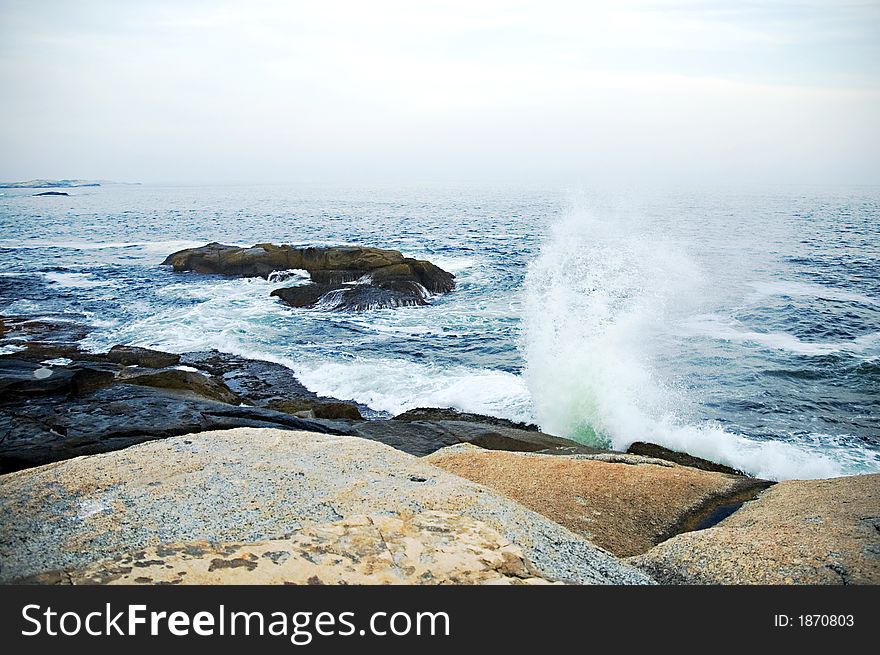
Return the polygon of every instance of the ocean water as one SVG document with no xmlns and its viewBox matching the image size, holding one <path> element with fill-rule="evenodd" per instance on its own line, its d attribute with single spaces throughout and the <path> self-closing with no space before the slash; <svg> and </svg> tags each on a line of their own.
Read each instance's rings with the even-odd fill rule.
<svg viewBox="0 0 880 655">
<path fill-rule="evenodd" d="M 34 197 L 29 190 L 4 190 L 0 198 L 0 314 L 82 322 L 94 327 L 83 346 L 96 352 L 124 342 L 178 352 L 214 349 L 286 364 L 314 392 L 368 404 L 376 416 L 389 416 L 417 406 L 445 406 L 539 424 L 546 432 L 619 449 L 646 439 L 775 479 L 827 477 L 880 470 L 880 187 L 589 191 L 584 189 L 328 187 L 171 187 L 114 185 L 70 190 L 70 197 Z M 353 313 L 292 309 L 268 295 L 275 287 L 304 282 L 295 276 L 283 282 L 178 274 L 158 265 L 168 253 L 211 241 L 247 245 L 262 242 L 320 245 L 360 244 L 398 249 L 407 255 L 426 258 L 457 275 L 457 289 L 426 306 Z M 6 341 L 0 352 L 14 352 L 16 344 Z"/>
</svg>

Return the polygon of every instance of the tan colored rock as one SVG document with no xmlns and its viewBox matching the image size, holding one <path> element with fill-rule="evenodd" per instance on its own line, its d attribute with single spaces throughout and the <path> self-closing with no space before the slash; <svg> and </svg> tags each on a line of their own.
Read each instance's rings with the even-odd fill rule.
<svg viewBox="0 0 880 655">
<path fill-rule="evenodd" d="M 679 535 L 630 561 L 667 583 L 716 584 L 880 584 L 880 473 L 815 481 L 787 481 L 779 483 L 714 527 L 703 531 Z"/>
<path fill-rule="evenodd" d="M 131 553 L 78 570 L 44 574 L 33 581 L 66 584 L 448 584 L 549 584 L 526 560 L 521 550 L 484 523 L 468 517 L 440 512 L 427 512 L 419 514 L 405 513 L 399 516 L 353 516 L 343 520 L 304 528 L 286 539 L 247 544 L 229 544 L 213 545 L 206 542 L 163 545 Z"/>
<path fill-rule="evenodd" d="M 685 529 L 690 529 L 717 506 L 753 496 L 769 483 L 745 477 L 704 471 L 642 456 L 617 454 L 558 456 L 456 447 L 438 451 L 424 459 L 438 467 L 489 487 L 581 535 L 619 556 L 627 556 L 645 552 L 657 543 Z"/>
<path fill-rule="evenodd" d="M 552 580 L 607 584 L 650 584 L 653 580 L 569 530 L 507 498 L 383 444 L 364 439 L 276 429 L 239 428 L 160 439 L 111 453 L 78 458 L 0 476 L 0 582 L 8 582 L 56 570 L 77 571 L 100 561 L 166 544 L 205 541 L 214 544 L 247 544 L 285 539 L 307 528 L 364 515 L 405 516 L 409 513 L 443 512 L 481 521 L 518 547 L 542 575 Z"/>
</svg>

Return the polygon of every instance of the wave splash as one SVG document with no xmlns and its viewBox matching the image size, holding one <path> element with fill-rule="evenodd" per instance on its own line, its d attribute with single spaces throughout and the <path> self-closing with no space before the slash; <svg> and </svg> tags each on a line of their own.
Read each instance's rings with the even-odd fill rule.
<svg viewBox="0 0 880 655">
<path fill-rule="evenodd" d="M 843 473 L 840 464 L 813 448 L 783 441 L 757 441 L 726 431 L 716 424 L 691 420 L 693 402 L 681 388 L 670 383 L 655 369 L 656 347 L 667 326 L 696 311 L 707 286 L 699 268 L 681 247 L 647 232 L 643 226 L 622 220 L 604 222 L 582 211 L 571 211 L 554 225 L 537 259 L 530 265 L 525 279 L 522 349 L 526 361 L 525 380 L 531 395 L 535 416 L 544 431 L 591 444 L 625 450 L 633 441 L 649 441 L 718 461 L 762 477 L 776 479 L 832 477 Z"/>
</svg>

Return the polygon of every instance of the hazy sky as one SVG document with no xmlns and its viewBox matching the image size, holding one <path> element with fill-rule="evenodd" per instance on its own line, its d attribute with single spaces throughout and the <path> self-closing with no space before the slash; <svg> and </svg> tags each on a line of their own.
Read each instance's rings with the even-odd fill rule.
<svg viewBox="0 0 880 655">
<path fill-rule="evenodd" d="M 0 1 L 0 180 L 71 176 L 150 182 L 536 182 L 707 182 L 880 183 L 880 0 L 779 2 L 483 1 L 242 1 Z"/>
</svg>

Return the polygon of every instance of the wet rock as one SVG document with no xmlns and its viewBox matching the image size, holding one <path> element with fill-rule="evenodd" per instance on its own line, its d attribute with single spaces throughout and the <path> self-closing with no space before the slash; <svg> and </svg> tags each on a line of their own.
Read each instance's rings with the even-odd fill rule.
<svg viewBox="0 0 880 655">
<path fill-rule="evenodd" d="M 880 584 L 880 473 L 823 480 L 780 482 L 712 528 L 678 535 L 630 561 L 665 583 L 708 584 Z"/>
<path fill-rule="evenodd" d="M 271 409 L 295 415 L 301 412 L 310 412 L 312 418 L 353 420 L 357 421 L 364 420 L 356 405 L 342 402 L 324 402 L 305 400 L 295 400 L 293 401 L 272 401 L 267 405 Z"/>
<path fill-rule="evenodd" d="M 444 447 L 460 443 L 470 443 L 486 449 L 530 452 L 547 449 L 572 449 L 576 452 L 603 452 L 554 436 L 528 430 L 521 430 L 495 425 L 462 421 L 418 421 L 375 420 L 356 424 L 349 424 L 353 434 L 368 439 L 375 440 L 416 456 L 428 455 Z"/>
<path fill-rule="evenodd" d="M 352 402 L 346 402 L 333 398 L 321 396 L 307 389 L 295 376 L 292 370 L 278 363 L 250 359 L 213 350 L 184 354 L 181 359 L 182 363 L 206 372 L 218 378 L 235 394 L 247 402 L 256 406 L 292 413 L 315 409 L 315 415 L 324 418 L 344 418 L 358 421 L 365 416 L 375 416 L 376 412 L 363 405 Z M 335 407 L 343 404 L 347 407 Z"/>
<path fill-rule="evenodd" d="M 85 359 L 92 360 L 94 356 L 79 349 L 79 342 L 89 334 L 89 327 L 64 320 L 35 320 L 17 316 L 3 318 L 6 332 L 2 337 L 10 343 L 24 348 L 11 355 L 0 355 L 0 360 L 10 358 L 37 361 L 60 358 Z"/>
<path fill-rule="evenodd" d="M 707 471 L 711 471 L 736 475 L 747 475 L 743 472 L 731 467 L 713 462 L 681 452 L 672 450 L 655 444 L 644 442 L 635 442 L 625 451 L 628 453 L 666 460 L 685 466 Z"/>
<path fill-rule="evenodd" d="M 70 194 L 66 192 L 51 191 L 44 192 L 33 194 L 35 197 L 44 196 L 69 196 Z"/>
<path fill-rule="evenodd" d="M 2 358 L 0 362 L 0 395 L 7 398 L 12 395 L 23 395 L 56 393 L 70 389 L 73 383 L 74 372 L 63 367 L 52 366 L 39 363 L 10 358 Z"/>
<path fill-rule="evenodd" d="M 178 390 L 190 391 L 201 397 L 229 404 L 239 405 L 241 400 L 222 382 L 197 372 L 172 368 L 156 370 L 134 368 L 122 370 L 118 376 L 118 380 L 123 383 Z"/>
<path fill-rule="evenodd" d="M 117 345 L 112 347 L 106 357 L 108 361 L 127 366 L 135 365 L 148 368 L 159 369 L 175 366 L 180 363 L 180 355 L 158 351 L 140 347 L 121 345 Z"/>
<path fill-rule="evenodd" d="M 243 544 L 282 539 L 302 529 L 366 515 L 404 518 L 412 513 L 443 512 L 480 521 L 517 547 L 544 578 L 585 583 L 648 583 L 652 580 L 565 528 L 511 500 L 387 446 L 363 439 L 283 430 L 236 429 L 193 434 L 144 443 L 122 451 L 71 460 L 0 476 L 0 583 L 59 570 L 76 570 L 160 544 L 200 542 Z"/>
<path fill-rule="evenodd" d="M 454 408 L 439 408 L 423 407 L 409 410 L 393 418 L 398 421 L 462 421 L 500 426 L 514 429 L 540 432 L 539 427 L 533 424 L 528 424 L 490 416 L 462 412 Z"/>
<path fill-rule="evenodd" d="M 540 575 L 523 555 L 522 550 L 481 521 L 455 514 L 434 511 L 415 514 L 352 516 L 338 521 L 301 528 L 285 539 L 263 541 L 251 544 L 213 544 L 206 542 L 161 545 L 130 553 L 74 571 L 54 572 L 34 577 L 29 582 L 71 584 L 489 584 L 547 584 L 548 580 Z"/>
<path fill-rule="evenodd" d="M 717 506 L 754 497 L 771 483 L 752 478 L 702 471 L 651 458 L 622 454 L 560 456 L 479 450 L 475 448 L 454 448 L 438 451 L 425 459 L 431 463 L 450 472 L 486 486 L 561 524 L 619 556 L 627 556 L 645 552 L 657 543 L 692 527 Z"/>
<path fill-rule="evenodd" d="M 206 430 L 242 427 L 278 427 L 340 434 L 349 432 L 348 426 L 330 421 L 309 421 L 280 412 L 254 407 L 240 407 L 208 399 L 188 391 L 118 383 L 111 386 L 78 396 L 68 398 L 49 395 L 36 396 L 15 404 L 0 404 L 0 473 L 12 471 L 89 454 L 113 451 L 146 441 Z"/>
<path fill-rule="evenodd" d="M 118 365 L 99 362 L 93 362 L 71 361 L 67 366 L 74 374 L 71 393 L 75 395 L 84 395 L 113 384 L 117 381 L 120 370 Z"/>
</svg>

